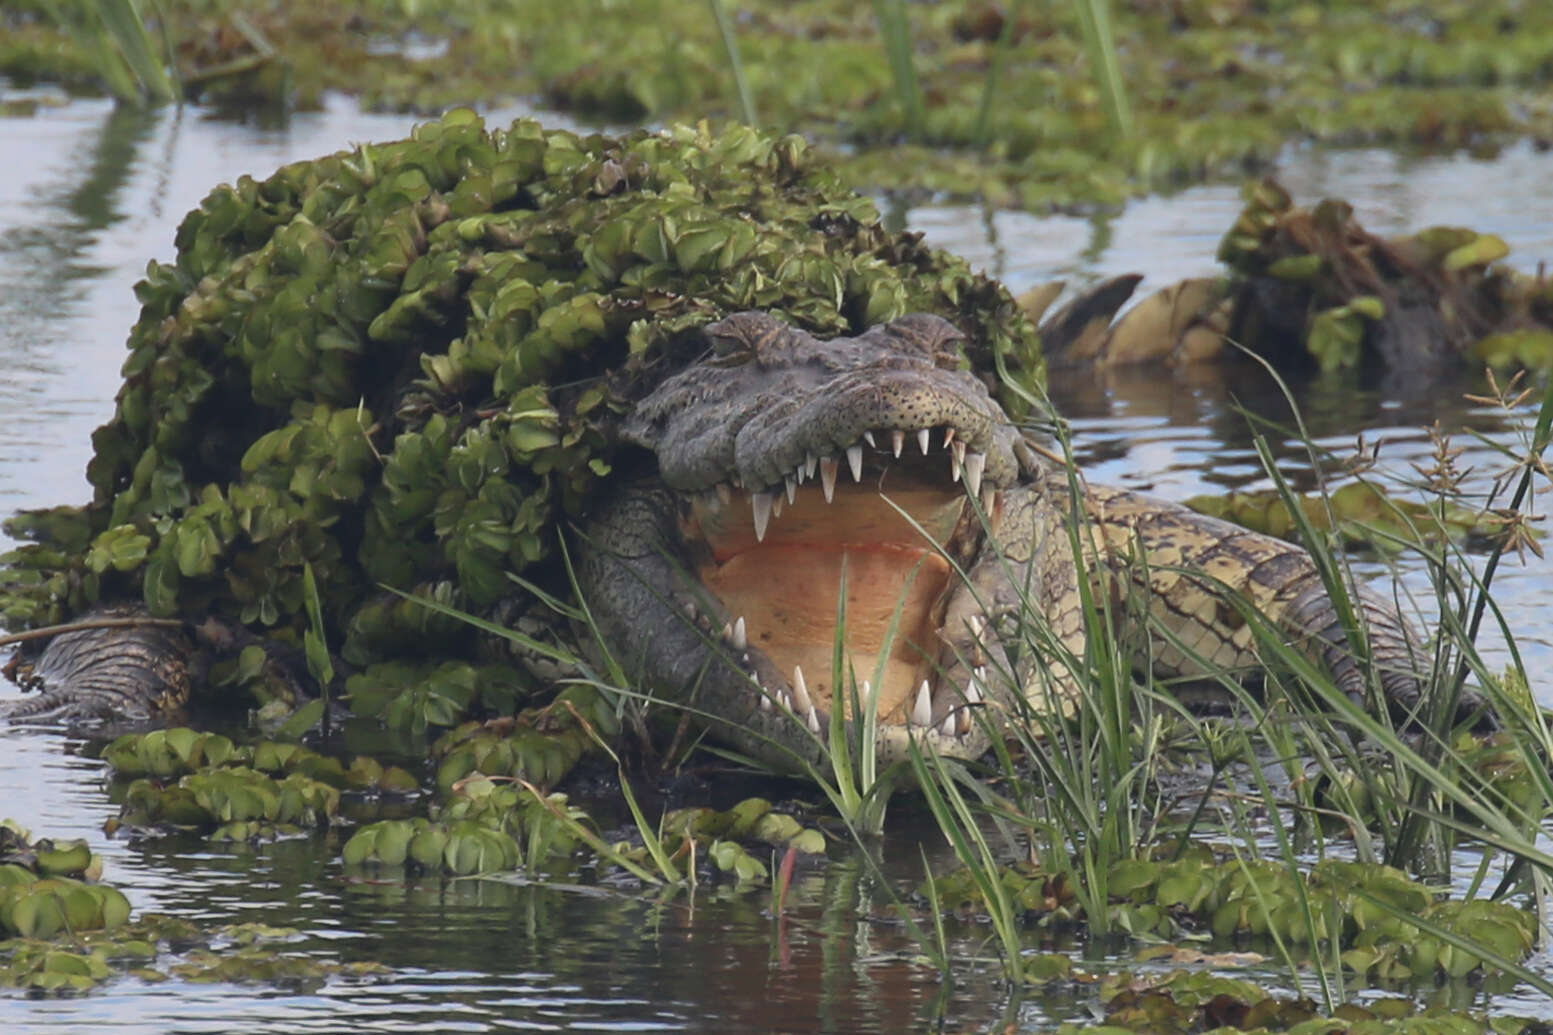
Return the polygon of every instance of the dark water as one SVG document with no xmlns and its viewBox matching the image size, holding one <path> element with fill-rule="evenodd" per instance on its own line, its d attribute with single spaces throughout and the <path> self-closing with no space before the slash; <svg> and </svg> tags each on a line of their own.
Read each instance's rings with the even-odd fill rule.
<svg viewBox="0 0 1553 1035">
<path fill-rule="evenodd" d="M 901 928 L 886 918 L 884 887 L 856 854 L 800 872 L 783 923 L 772 919 L 770 895 L 710 889 L 661 896 L 631 888 L 472 880 L 405 885 L 347 879 L 338 863 L 339 835 L 248 849 L 106 841 L 100 827 L 115 811 L 101 786 L 101 767 L 57 733 L 0 728 L 0 812 L 48 836 L 89 838 L 137 909 L 163 910 L 213 925 L 258 920 L 302 930 L 291 951 L 334 961 L 377 960 L 392 969 L 390 978 L 364 983 L 333 980 L 319 990 L 120 979 L 82 998 L 0 1000 L 0 1031 L 453 1031 L 542 1030 L 843 1031 L 1035 1029 L 1088 1014 L 1084 997 L 1015 1003 L 997 980 L 986 928 L 951 927 L 951 949 L 966 962 L 946 989 Z M 404 135 L 409 119 L 362 115 L 345 102 L 275 130 L 207 120 L 196 112 L 140 114 L 97 102 L 71 102 L 29 118 L 0 118 L 0 146 L 11 158 L 0 191 L 0 510 L 84 500 L 90 430 L 110 415 L 125 335 L 138 310 L 130 288 L 149 258 L 171 259 L 175 223 L 214 183 L 364 141 Z M 1053 385 L 1058 406 L 1072 420 L 1079 457 L 1091 477 L 1176 498 L 1266 483 L 1234 403 L 1268 415 L 1282 410 L 1270 384 L 1147 372 Z M 1216 241 L 1240 209 L 1234 188 L 1207 187 L 1135 204 L 1107 223 L 943 207 L 910 211 L 907 223 L 1022 289 L 1038 282 L 1146 270 L 1153 286 L 1212 271 Z M 1514 148 L 1490 163 L 1461 158 L 1408 161 L 1384 152 L 1291 151 L 1280 177 L 1301 201 L 1329 194 L 1352 200 L 1369 229 L 1386 233 L 1451 222 L 1501 234 L 1525 269 L 1553 255 L 1553 193 L 1546 190 L 1548 158 Z M 1428 456 L 1427 424 L 1480 428 L 1496 442 L 1514 442 L 1529 414 L 1504 415 L 1460 398 L 1473 384 L 1414 398 L 1337 384 L 1296 385 L 1313 435 L 1340 449 L 1361 429 L 1384 442 L 1382 464 L 1402 473 Z M 1553 567 L 1536 560 L 1503 571 L 1496 586 L 1544 703 L 1553 704 Z M 879 850 L 890 886 L 907 888 L 920 877 L 919 844 L 938 867 L 949 865 L 937 835 L 903 818 Z M 1491 448 L 1467 440 L 1462 464 L 1489 478 L 1498 460 Z M 1533 995 L 1497 997 L 1496 1009 L 1553 1016 L 1553 1007 Z M 1311 480 L 1302 449 L 1276 442 L 1281 464 L 1297 483 Z M 1421 571 L 1401 567 L 1403 587 L 1430 599 Z"/>
</svg>

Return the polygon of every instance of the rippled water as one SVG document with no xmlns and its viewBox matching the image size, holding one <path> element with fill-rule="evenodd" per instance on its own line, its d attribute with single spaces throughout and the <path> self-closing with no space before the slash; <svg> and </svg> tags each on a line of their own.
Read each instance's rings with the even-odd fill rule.
<svg viewBox="0 0 1553 1035">
<path fill-rule="evenodd" d="M 215 924 L 256 920 L 302 929 L 294 950 L 334 961 L 377 960 L 393 969 L 389 980 L 360 984 L 337 980 L 312 993 L 283 988 L 119 980 L 82 998 L 0 1001 L 0 1031 L 218 1031 L 761 1030 L 892 1031 L 917 1029 L 940 1017 L 952 1028 L 1041 1027 L 1060 1017 L 1086 1017 L 1084 999 L 1015 1005 L 990 973 L 969 972 L 947 993 L 901 929 L 882 918 L 879 889 L 855 857 L 800 873 L 784 923 L 774 922 L 766 894 L 656 897 L 630 888 L 548 886 L 480 880 L 403 885 L 346 879 L 338 863 L 338 836 L 245 849 L 159 843 L 137 848 L 102 838 L 101 823 L 115 812 L 101 786 L 102 768 L 59 733 L 0 728 L 0 811 L 45 835 L 89 838 L 134 904 Z M 364 141 L 404 135 L 409 118 L 362 115 L 346 102 L 269 129 L 76 100 L 31 118 L 0 118 L 0 148 L 14 157 L 0 187 L 0 510 L 84 500 L 90 430 L 110 415 L 125 335 L 138 310 L 130 288 L 149 258 L 171 259 L 175 224 L 214 183 Z M 1280 410 L 1270 385 L 1126 372 L 1053 384 L 1057 405 L 1072 420 L 1078 456 L 1092 477 L 1174 497 L 1265 484 L 1234 401 L 1265 414 Z M 1240 207 L 1234 188 L 1206 187 L 1137 203 L 1105 223 L 945 207 L 907 212 L 906 222 L 1022 289 L 1040 281 L 1147 271 L 1152 285 L 1213 271 L 1212 252 Z M 1501 234 L 1527 269 L 1553 254 L 1553 193 L 1545 190 L 1547 158 L 1514 148 L 1491 163 L 1459 158 L 1408 161 L 1384 152 L 1292 151 L 1279 175 L 1301 201 L 1328 194 L 1352 200 L 1369 229 L 1395 233 L 1434 223 L 1458 223 Z M 1368 388 L 1296 385 L 1316 439 L 1342 448 L 1360 428 L 1385 441 L 1382 461 L 1401 472 L 1428 455 L 1425 424 L 1474 425 L 1507 442 L 1523 422 L 1463 401 L 1455 390 L 1411 399 Z M 1553 570 L 1539 562 L 1501 573 L 1498 593 L 1536 674 L 1553 665 Z M 945 866 L 937 837 L 905 824 L 881 848 L 892 878 L 915 881 L 921 843 Z M 1301 449 L 1277 443 L 1281 462 L 1297 482 L 1310 480 Z M 975 927 L 951 932 L 960 955 L 974 956 L 987 932 Z M 1487 473 L 1494 454 L 1479 445 L 1461 460 Z M 1498 999 L 1499 1009 L 1549 1013 L 1546 1003 Z M 1403 569 L 1403 584 L 1428 598 L 1420 571 Z M 1553 705 L 1553 686 L 1536 688 Z"/>
</svg>

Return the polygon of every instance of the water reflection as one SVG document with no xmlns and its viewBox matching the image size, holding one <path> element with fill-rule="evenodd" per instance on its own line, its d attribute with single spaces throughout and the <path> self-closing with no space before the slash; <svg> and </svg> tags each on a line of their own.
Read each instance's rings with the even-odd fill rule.
<svg viewBox="0 0 1553 1035">
<path fill-rule="evenodd" d="M 137 847 L 101 839 L 101 824 L 114 811 L 100 785 L 101 767 L 56 733 L 0 728 L 0 809 L 41 833 L 92 839 L 134 904 L 214 924 L 261 920 L 300 928 L 294 951 L 339 961 L 378 960 L 394 969 L 385 982 L 331 982 L 318 991 L 124 980 L 77 1000 L 0 999 L 0 1030 L 13 1033 L 88 1029 L 143 1032 L 490 1030 L 500 1029 L 877 1031 L 1047 1027 L 1057 1020 L 1088 1018 L 1085 995 L 1022 1003 L 1009 997 L 993 966 L 963 969 L 946 989 L 889 910 L 885 886 L 861 857 L 845 853 L 800 875 L 782 920 L 773 919 L 770 895 L 704 888 L 692 898 L 601 886 L 580 874 L 557 886 L 472 880 L 443 883 L 369 879 L 340 870 L 338 834 L 250 849 L 164 841 Z M 125 335 L 137 312 L 131 288 L 149 258 L 171 259 L 175 224 L 215 183 L 368 140 L 403 136 L 409 116 L 365 116 L 338 100 L 325 111 L 258 128 L 205 119 L 196 111 L 139 114 L 104 103 L 73 102 L 39 119 L 0 119 L 0 147 L 27 156 L 0 185 L 0 511 L 85 499 L 90 430 L 110 414 Z M 1073 425 L 1076 456 L 1092 478 L 1174 497 L 1266 485 L 1238 406 L 1278 424 L 1290 420 L 1281 392 L 1262 376 L 1117 370 L 1098 378 L 1056 376 L 1051 394 Z M 1203 187 L 1094 220 L 948 208 L 897 210 L 893 217 L 1023 288 L 1058 276 L 1078 280 L 1147 269 L 1149 285 L 1211 271 L 1218 237 L 1240 209 L 1234 187 Z M 1492 165 L 1463 158 L 1412 162 L 1379 152 L 1293 152 L 1280 175 L 1300 199 L 1342 194 L 1378 233 L 1449 221 L 1502 234 L 1526 264 L 1553 252 L 1553 202 L 1527 149 L 1513 149 Z M 1382 459 L 1399 473 L 1429 457 L 1424 425 L 1473 426 L 1502 441 L 1522 419 L 1464 402 L 1456 391 L 1402 400 L 1382 387 L 1311 378 L 1291 385 L 1314 437 L 1341 452 L 1359 429 L 1386 440 Z M 1499 587 L 1534 672 L 1553 667 L 1553 580 L 1542 564 L 1503 573 Z M 878 853 L 888 887 L 911 887 L 920 874 L 920 845 L 936 867 L 949 865 L 939 837 L 905 824 Z M 947 933 L 957 959 L 992 958 L 985 928 L 952 923 Z M 1273 452 L 1297 486 L 1309 487 L 1316 474 L 1303 448 L 1275 435 Z M 1498 460 L 1489 446 L 1476 446 L 1462 461 L 1486 474 Z M 1403 570 L 1404 585 L 1426 598 L 1419 570 Z"/>
</svg>

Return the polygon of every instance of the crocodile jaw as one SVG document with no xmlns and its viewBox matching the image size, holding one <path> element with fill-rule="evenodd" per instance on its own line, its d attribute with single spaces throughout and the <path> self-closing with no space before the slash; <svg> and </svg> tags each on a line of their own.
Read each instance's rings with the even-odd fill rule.
<svg viewBox="0 0 1553 1035">
<path fill-rule="evenodd" d="M 621 439 L 654 455 L 657 488 L 643 484 L 591 519 L 588 539 L 598 545 L 582 588 L 594 591 L 601 630 L 616 643 L 631 673 L 654 692 L 686 701 L 713 721 L 720 735 L 777 766 L 822 762 L 832 714 L 852 717 L 846 701 L 878 691 L 877 756 L 882 763 L 907 757 L 914 741 L 963 758 L 986 749 L 990 724 L 976 721 L 978 705 L 1014 702 L 1019 690 L 983 605 L 995 598 L 1008 610 L 1010 567 L 986 535 L 1008 490 L 1021 491 L 1030 464 L 1021 435 L 978 377 L 964 369 L 960 332 L 940 317 L 914 313 L 850 337 L 821 341 L 769 314 L 739 312 L 703 329 L 709 352 L 659 383 L 622 424 Z"/>
<path fill-rule="evenodd" d="M 747 648 L 761 651 L 795 684 L 801 670 L 809 698 L 824 716 L 835 713 L 835 647 L 839 630 L 843 643 L 841 670 L 853 681 L 869 680 L 878 689 L 878 714 L 886 721 L 904 725 L 910 717 L 916 691 L 923 681 L 936 682 L 938 638 L 952 566 L 933 544 L 950 542 L 964 516 L 964 497 L 944 490 L 912 489 L 893 494 L 863 486 L 840 490 L 831 504 L 811 490 L 773 517 L 763 541 L 754 537 L 747 494 L 735 493 L 727 506 L 698 502 L 681 533 L 707 542 L 711 553 L 698 568 L 699 580 L 730 614 L 743 621 Z"/>
<path fill-rule="evenodd" d="M 996 538 L 1000 510 L 998 490 L 991 483 L 974 485 L 976 505 L 964 480 L 948 473 L 963 473 L 963 450 L 953 449 L 954 434 L 934 429 L 932 457 L 894 457 L 889 446 L 872 446 L 836 480 L 775 493 L 724 488 L 685 496 L 677 532 L 714 614 L 728 616 L 719 631 L 726 655 L 741 671 L 756 733 L 781 737 L 781 725 L 799 721 L 816 734 L 825 734 L 834 715 L 855 719 L 854 707 L 875 695 L 879 756 L 886 761 L 905 757 L 913 737 L 955 756 L 980 753 L 986 741 L 972 711 L 990 696 L 988 661 L 981 638 L 988 623 L 959 575 L 980 552 L 989 532 Z M 868 437 L 888 444 L 888 431 Z"/>
</svg>

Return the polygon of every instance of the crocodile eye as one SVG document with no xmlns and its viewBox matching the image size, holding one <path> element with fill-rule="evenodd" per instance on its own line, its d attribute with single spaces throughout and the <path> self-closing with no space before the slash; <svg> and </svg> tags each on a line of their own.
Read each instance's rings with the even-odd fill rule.
<svg viewBox="0 0 1553 1035">
<path fill-rule="evenodd" d="M 751 343 L 741 336 L 706 333 L 705 337 L 713 352 L 716 356 L 725 358 L 734 356 L 740 353 L 749 354 L 752 350 Z"/>
</svg>

